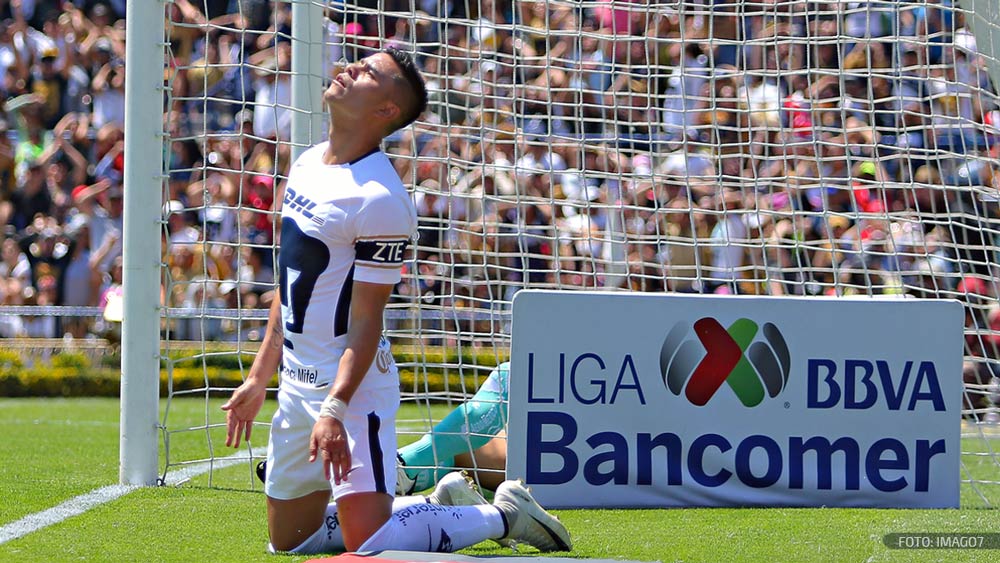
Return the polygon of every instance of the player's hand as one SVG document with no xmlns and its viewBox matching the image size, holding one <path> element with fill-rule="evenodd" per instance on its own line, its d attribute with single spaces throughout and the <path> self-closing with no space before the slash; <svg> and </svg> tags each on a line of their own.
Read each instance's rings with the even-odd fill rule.
<svg viewBox="0 0 1000 563">
<path fill-rule="evenodd" d="M 336 419 L 328 417 L 320 417 L 314 425 L 310 439 L 309 454 L 309 462 L 313 462 L 319 457 L 323 465 L 325 475 L 328 481 L 331 477 L 331 467 L 334 483 L 339 485 L 342 481 L 346 481 L 352 462 L 345 429 L 342 422 Z"/>
<path fill-rule="evenodd" d="M 221 409 L 226 412 L 227 425 L 226 446 L 239 447 L 242 435 L 244 440 L 249 441 L 254 420 L 261 408 L 266 396 L 266 385 L 260 385 L 248 379 L 235 390 L 229 401 L 222 405 Z"/>
</svg>

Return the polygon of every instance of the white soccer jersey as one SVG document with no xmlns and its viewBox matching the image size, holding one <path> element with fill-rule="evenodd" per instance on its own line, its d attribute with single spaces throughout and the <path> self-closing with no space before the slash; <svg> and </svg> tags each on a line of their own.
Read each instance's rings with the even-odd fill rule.
<svg viewBox="0 0 1000 563">
<path fill-rule="evenodd" d="M 321 162 L 328 143 L 321 143 L 302 154 L 291 167 L 283 200 L 278 260 L 280 271 L 281 312 L 284 331 L 282 383 L 311 388 L 328 387 L 335 377 L 346 342 L 353 280 L 387 285 L 399 282 L 406 249 L 416 231 L 417 221 L 414 205 L 387 156 L 382 151 L 375 151 L 353 162 L 342 165 L 328 165 Z M 398 373 L 388 351 L 388 343 L 384 338 L 375 359 L 359 390 L 398 387 Z"/>
</svg>

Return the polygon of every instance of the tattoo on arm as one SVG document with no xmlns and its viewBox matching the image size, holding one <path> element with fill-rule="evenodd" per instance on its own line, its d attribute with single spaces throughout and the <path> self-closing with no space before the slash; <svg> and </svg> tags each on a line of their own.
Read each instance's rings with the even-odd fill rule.
<svg viewBox="0 0 1000 563">
<path fill-rule="evenodd" d="M 283 350 L 283 328 L 281 323 L 272 323 L 271 329 L 272 331 L 272 338 L 270 342 L 272 348 L 279 350 Z"/>
</svg>

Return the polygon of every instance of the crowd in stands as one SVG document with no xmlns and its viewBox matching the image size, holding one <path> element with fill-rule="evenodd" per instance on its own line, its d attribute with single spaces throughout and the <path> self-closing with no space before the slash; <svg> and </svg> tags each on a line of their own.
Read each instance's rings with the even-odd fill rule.
<svg viewBox="0 0 1000 563">
<path fill-rule="evenodd" d="M 995 358 L 998 333 L 996 252 L 1000 230 L 994 146 L 1000 115 L 984 57 L 954 0 L 842 2 L 695 0 L 667 3 L 620 0 L 580 6 L 573 2 L 391 0 L 332 3 L 325 13 L 327 73 L 384 45 L 413 49 L 429 83 L 432 105 L 417 126 L 391 139 L 386 148 L 415 196 L 421 223 L 415 270 L 399 287 L 400 301 L 431 306 L 487 307 L 523 287 L 619 287 L 645 291 L 795 295 L 863 293 L 956 297 L 970 303 L 969 357 Z M 0 289 L 4 305 L 43 304 L 102 306 L 120 300 L 124 94 L 124 0 L 0 0 L 0 90 L 4 134 L 0 136 L 0 224 L 4 224 Z M 262 0 L 175 0 L 167 5 L 170 51 L 163 78 L 173 94 L 164 114 L 168 134 L 164 302 L 174 307 L 266 308 L 274 294 L 275 205 L 290 159 L 291 6 Z M 85 336 L 113 330 L 113 322 L 90 318 L 37 319 L 7 315 L 0 320 L 0 336 Z M 218 320 L 181 322 L 169 327 L 181 338 L 246 338 L 257 325 Z"/>
<path fill-rule="evenodd" d="M 124 106 L 124 0 L 60 2 L 29 0 L 2 0 L 0 4 L 0 219 L 3 228 L 0 273 L 0 301 L 4 305 L 64 305 L 97 306 L 116 293 L 115 284 L 120 284 Z M 94 318 L 60 318 L 49 315 L 1 315 L 0 336 L 61 336 L 65 332 L 81 337 L 94 330 Z"/>
</svg>

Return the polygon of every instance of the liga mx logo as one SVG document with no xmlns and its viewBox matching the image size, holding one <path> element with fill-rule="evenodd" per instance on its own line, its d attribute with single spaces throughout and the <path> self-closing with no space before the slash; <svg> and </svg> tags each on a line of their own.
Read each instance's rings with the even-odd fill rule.
<svg viewBox="0 0 1000 563">
<path fill-rule="evenodd" d="M 678 322 L 669 332 L 661 348 L 660 357 L 660 369 L 666 387 L 675 395 L 680 396 L 682 392 L 693 405 L 702 406 L 708 403 L 724 383 L 728 384 L 744 406 L 751 407 L 760 404 L 766 395 L 774 399 L 785 387 L 789 376 L 790 364 L 789 350 L 783 335 L 773 323 L 766 323 L 761 327 L 754 321 L 744 318 L 738 319 L 727 329 L 714 318 L 706 317 L 694 322 L 693 330 L 697 340 L 688 338 L 692 328 L 687 322 Z"/>
</svg>

